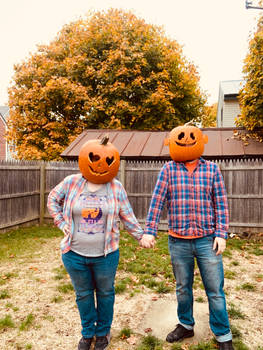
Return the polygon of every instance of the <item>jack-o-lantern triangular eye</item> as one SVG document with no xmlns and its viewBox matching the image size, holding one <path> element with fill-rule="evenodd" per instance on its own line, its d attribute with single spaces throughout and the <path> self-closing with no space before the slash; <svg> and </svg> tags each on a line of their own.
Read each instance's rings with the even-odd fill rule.
<svg viewBox="0 0 263 350">
<path fill-rule="evenodd" d="M 91 162 L 95 162 L 99 160 L 100 160 L 100 156 L 95 154 L 92 153 L 94 152 L 90 152 L 89 154 L 89 158 Z"/>
<path fill-rule="evenodd" d="M 106 157 L 106 161 L 109 167 L 111 165 L 114 160 L 114 156 L 110 157 L 112 158 Z"/>
<path fill-rule="evenodd" d="M 195 136 L 194 133 L 191 132 L 190 135 L 191 139 L 194 140 L 195 140 Z"/>
</svg>

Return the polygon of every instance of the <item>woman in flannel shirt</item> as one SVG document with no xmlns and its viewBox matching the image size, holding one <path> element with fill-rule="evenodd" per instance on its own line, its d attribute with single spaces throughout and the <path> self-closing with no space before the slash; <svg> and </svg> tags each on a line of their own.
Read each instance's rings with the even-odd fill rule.
<svg viewBox="0 0 263 350">
<path fill-rule="evenodd" d="M 82 173 L 68 176 L 51 191 L 48 197 L 48 209 L 56 224 L 64 233 L 64 238 L 61 243 L 62 259 L 65 267 L 71 278 L 76 294 L 76 300 L 82 324 L 82 336 L 78 345 L 78 350 L 89 350 L 93 341 L 95 342 L 95 350 L 101 350 L 106 349 L 109 343 L 111 325 L 113 318 L 114 300 L 115 296 L 114 281 L 119 259 L 119 235 L 118 220 L 121 219 L 127 231 L 144 247 L 151 247 L 154 243 L 151 235 L 143 235 L 143 231 L 135 217 L 122 184 L 113 177 L 118 173 L 119 163 L 119 155 L 116 149 L 108 164 L 105 163 L 107 154 L 114 146 L 108 142 L 107 137 L 102 140 L 91 140 L 82 146 L 80 152 L 82 156 L 80 167 Z M 95 171 L 95 169 L 103 168 L 103 172 Z M 117 162 L 113 168 L 109 166 Z"/>
<path fill-rule="evenodd" d="M 193 300 L 193 293 L 192 289 L 194 276 L 195 258 L 199 268 L 209 303 L 210 318 L 209 320 L 211 329 L 218 341 L 220 350 L 232 350 L 233 346 L 223 287 L 224 283 L 224 276 L 222 258 L 222 254 L 225 248 L 228 230 L 228 211 L 227 198 L 223 178 L 217 164 L 204 160 L 201 156 L 204 149 L 204 144 L 208 141 L 207 136 L 202 134 L 201 130 L 192 126 L 181 126 L 172 130 L 167 142 L 172 160 L 164 165 L 159 174 L 152 198 L 146 222 L 145 233 L 156 236 L 161 212 L 165 201 L 167 201 L 168 211 L 169 241 L 169 248 L 173 270 L 176 281 L 176 290 L 178 306 L 177 310 L 179 323 L 175 329 L 167 335 L 166 340 L 172 343 L 194 335 Z"/>
</svg>

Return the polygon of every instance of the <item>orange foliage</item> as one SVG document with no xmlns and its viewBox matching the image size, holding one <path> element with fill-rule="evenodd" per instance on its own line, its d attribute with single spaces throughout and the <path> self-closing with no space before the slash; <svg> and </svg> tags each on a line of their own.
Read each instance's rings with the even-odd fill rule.
<svg viewBox="0 0 263 350">
<path fill-rule="evenodd" d="M 84 128 L 105 128 L 159 130 L 169 129 L 193 119 L 200 119 L 203 113 L 205 98 L 199 87 L 199 77 L 195 68 L 183 55 L 181 46 L 175 41 L 168 40 L 160 28 L 146 23 L 131 13 L 113 9 L 106 12 L 97 12 L 63 27 L 55 39 L 48 45 L 39 47 L 37 52 L 26 61 L 16 66 L 12 85 L 9 90 L 10 117 L 8 139 L 15 147 L 18 158 L 51 160 L 60 158 L 60 154 Z"/>
</svg>

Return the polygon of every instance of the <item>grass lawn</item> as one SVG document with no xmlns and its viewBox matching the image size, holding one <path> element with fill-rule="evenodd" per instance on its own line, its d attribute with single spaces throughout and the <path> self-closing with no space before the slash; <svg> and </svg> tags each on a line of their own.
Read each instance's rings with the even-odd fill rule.
<svg viewBox="0 0 263 350">
<path fill-rule="evenodd" d="M 19 229 L 8 233 L 0 234 L 0 343 L 4 345 L 3 350 L 16 349 L 54 350 L 59 349 L 75 349 L 79 338 L 79 319 L 74 300 L 74 292 L 69 278 L 60 260 L 59 242 L 62 237 L 62 232 L 52 226 L 45 226 Z M 254 345 L 250 347 L 245 329 L 250 326 L 255 328 L 255 312 L 251 311 L 253 300 L 258 314 L 258 318 L 262 320 L 263 314 L 263 307 L 259 308 L 256 304 L 262 302 L 263 282 L 262 266 L 263 258 L 263 248 L 261 242 L 253 242 L 234 238 L 228 240 L 227 248 L 224 254 L 226 287 L 226 293 L 231 326 L 236 350 L 263 350 L 262 343 L 257 339 L 261 333 L 261 329 L 250 338 Z M 115 285 L 116 293 L 116 300 L 122 300 L 123 305 L 134 300 L 138 300 L 153 292 L 157 299 L 175 292 L 175 283 L 171 267 L 167 244 L 167 234 L 160 232 L 155 249 L 142 249 L 126 232 L 122 232 L 120 244 L 120 261 Z M 217 348 L 216 342 L 212 339 L 196 344 L 169 344 L 149 333 L 141 334 L 131 327 L 129 322 L 120 320 L 118 329 L 113 334 L 110 350 L 164 350 L 168 349 L 175 350 L 208 350 Z M 206 299 L 198 269 L 196 269 L 194 286 L 196 303 L 205 303 Z M 131 320 L 136 317 L 136 308 L 134 314 L 126 317 Z M 115 319 L 119 317 L 116 311 Z"/>
</svg>

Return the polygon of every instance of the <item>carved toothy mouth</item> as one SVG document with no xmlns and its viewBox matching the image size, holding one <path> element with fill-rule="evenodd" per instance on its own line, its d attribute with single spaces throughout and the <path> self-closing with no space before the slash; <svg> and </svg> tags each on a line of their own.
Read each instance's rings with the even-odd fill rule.
<svg viewBox="0 0 263 350">
<path fill-rule="evenodd" d="M 93 175 L 97 175 L 101 176 L 110 173 L 108 171 L 100 172 L 95 171 L 91 166 L 89 166 L 90 170 Z"/>
<path fill-rule="evenodd" d="M 190 147 L 196 144 L 196 141 L 192 142 L 194 143 L 187 144 L 181 143 L 176 141 L 176 144 L 179 146 L 186 147 Z"/>
</svg>

